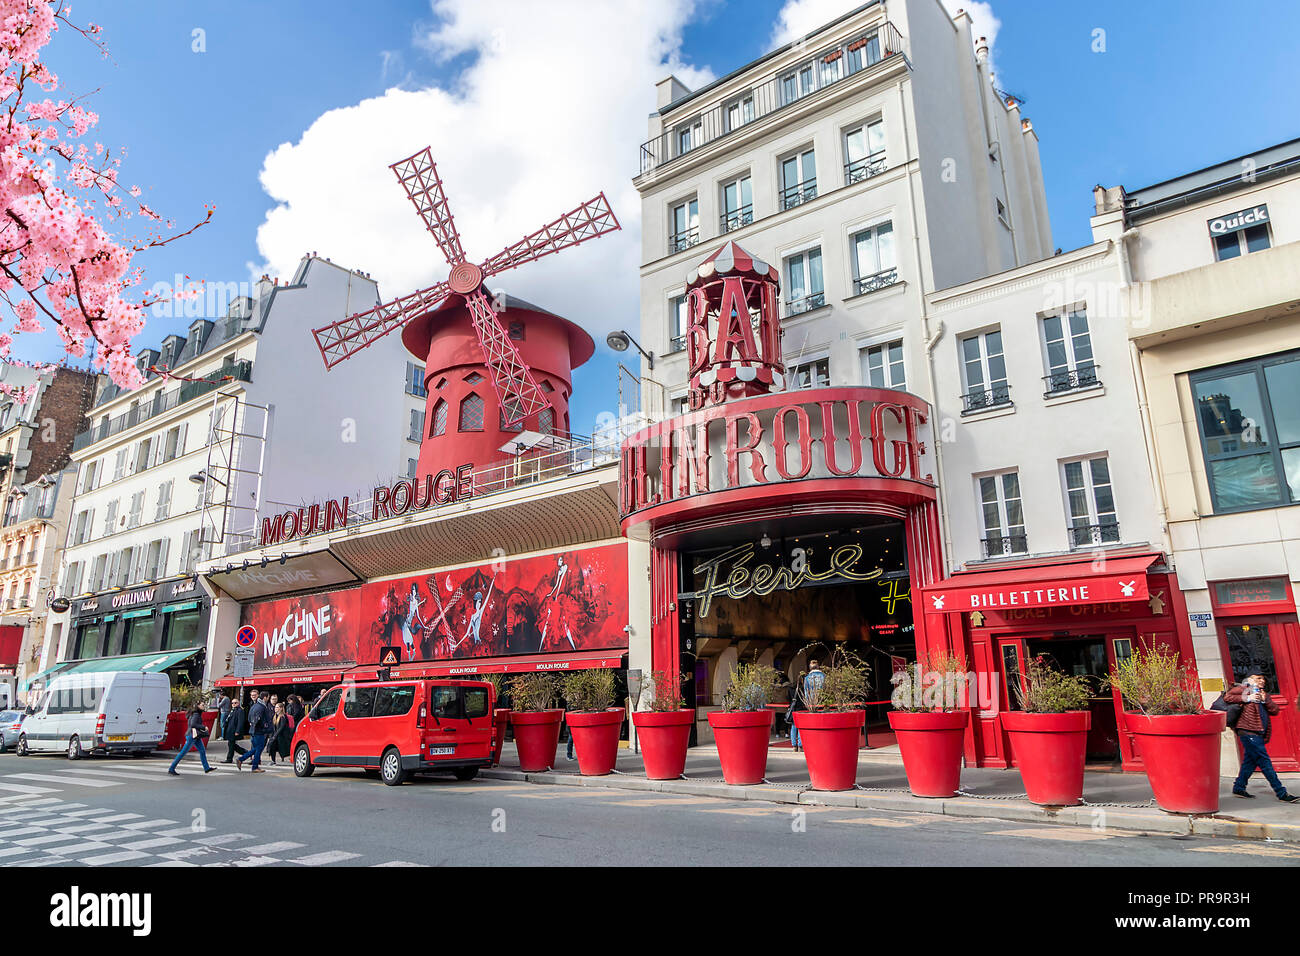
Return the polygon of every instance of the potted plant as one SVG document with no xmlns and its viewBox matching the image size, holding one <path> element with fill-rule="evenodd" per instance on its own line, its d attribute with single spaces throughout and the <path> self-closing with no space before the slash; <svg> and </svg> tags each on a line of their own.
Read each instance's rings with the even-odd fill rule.
<svg viewBox="0 0 1300 956">
<path fill-rule="evenodd" d="M 724 779 L 728 785 L 752 785 L 764 781 L 773 714 L 767 706 L 780 681 L 777 671 L 770 665 L 749 662 L 736 664 L 723 697 L 723 710 L 708 713 L 708 721 L 714 735 Z"/>
<path fill-rule="evenodd" d="M 615 700 L 615 673 L 609 669 L 587 669 L 571 673 L 563 679 L 563 694 L 570 708 L 566 716 L 581 774 L 589 776 L 608 775 L 616 764 L 621 726 L 626 712 L 625 708 L 612 706 Z"/>
<path fill-rule="evenodd" d="M 1204 709 L 1196 675 L 1190 664 L 1181 663 L 1177 654 L 1169 649 L 1139 648 L 1129 657 L 1118 661 L 1106 683 L 1120 692 L 1125 706 L 1125 729 L 1132 735 L 1158 806 L 1168 812 L 1185 814 L 1218 812 L 1219 805 L 1220 736 L 1226 725 L 1225 712 Z"/>
<path fill-rule="evenodd" d="M 1088 677 L 1067 675 L 1041 655 L 1028 661 L 1025 671 L 1025 689 L 1015 688 L 1020 710 L 1001 713 L 1002 727 L 1008 733 L 1014 758 L 1030 801 L 1041 805 L 1074 806 L 1082 801 L 1084 769 L 1090 717 L 1088 702 L 1092 695 L 1092 688 Z"/>
<path fill-rule="evenodd" d="M 865 723 L 864 703 L 869 698 L 869 666 L 855 655 L 837 646 L 824 670 L 821 682 L 812 681 L 813 671 L 805 682 L 807 689 L 801 688 L 807 710 L 795 711 L 793 719 L 801 740 L 813 789 L 835 791 L 852 789 L 856 784 L 860 735 Z"/>
<path fill-rule="evenodd" d="M 554 674 L 533 672 L 516 676 L 508 682 L 512 701 L 510 721 L 513 726 L 520 769 L 526 772 L 538 772 L 552 769 L 557 749 L 563 710 L 557 706 L 560 688 L 558 678 Z"/>
<path fill-rule="evenodd" d="M 681 693 L 682 676 L 670 671 L 655 671 L 642 700 L 646 708 L 632 713 L 632 720 L 635 726 L 647 778 L 653 780 L 677 779 L 683 775 L 692 726 L 695 718 L 693 709 L 686 708 Z"/>
<path fill-rule="evenodd" d="M 915 796 L 940 798 L 953 797 L 959 787 L 965 731 L 970 713 L 964 708 L 968 669 L 964 656 L 945 650 L 936 650 L 908 665 L 905 670 L 893 675 L 894 688 L 888 719 L 898 741 L 910 790 Z"/>
<path fill-rule="evenodd" d="M 503 697 L 508 691 L 505 674 L 501 673 L 483 675 L 482 679 L 492 684 L 494 688 L 494 698 L 496 702 L 493 712 L 493 726 L 494 734 L 492 767 L 499 765 L 508 725 L 510 710 L 503 702 Z"/>
</svg>

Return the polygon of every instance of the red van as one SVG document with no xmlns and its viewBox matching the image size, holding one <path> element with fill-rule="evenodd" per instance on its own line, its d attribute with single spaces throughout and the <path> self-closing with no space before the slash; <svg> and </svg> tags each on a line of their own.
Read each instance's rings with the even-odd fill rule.
<svg viewBox="0 0 1300 956">
<path fill-rule="evenodd" d="M 396 787 L 415 772 L 450 771 L 461 781 L 473 780 L 480 767 L 490 766 L 493 758 L 495 689 L 490 682 L 463 680 L 395 680 L 340 684 L 327 691 L 296 727 L 292 745 L 294 771 L 298 777 L 309 777 L 317 767 L 358 767 L 377 771 L 386 784 Z"/>
</svg>

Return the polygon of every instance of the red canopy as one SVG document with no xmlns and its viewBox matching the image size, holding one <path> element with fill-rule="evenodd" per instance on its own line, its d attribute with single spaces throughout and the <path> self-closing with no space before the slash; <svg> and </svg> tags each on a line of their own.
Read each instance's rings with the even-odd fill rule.
<svg viewBox="0 0 1300 956">
<path fill-rule="evenodd" d="M 1085 605 L 1149 600 L 1146 572 L 1161 556 L 1153 553 L 1105 558 L 1081 557 L 1068 562 L 958 573 L 938 582 L 920 588 L 922 609 L 929 613 L 956 613 L 979 610 Z"/>
<path fill-rule="evenodd" d="M 575 651 L 568 654 L 554 653 L 501 657 L 467 658 L 435 662 L 412 662 L 393 667 L 390 672 L 390 679 L 418 677 L 473 677 L 480 674 L 533 672 L 538 671 L 565 671 L 595 668 L 616 668 L 620 666 L 625 649 L 616 649 Z M 364 665 L 352 669 L 347 676 L 354 679 L 375 679 L 378 669 L 373 665 Z"/>
</svg>

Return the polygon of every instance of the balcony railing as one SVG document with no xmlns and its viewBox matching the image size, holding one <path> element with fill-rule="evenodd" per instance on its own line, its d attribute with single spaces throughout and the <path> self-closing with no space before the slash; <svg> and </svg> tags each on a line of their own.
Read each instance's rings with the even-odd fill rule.
<svg viewBox="0 0 1300 956">
<path fill-rule="evenodd" d="M 670 237 L 669 244 L 669 254 L 671 254 L 685 250 L 696 245 L 700 240 L 698 227 L 683 232 L 674 234 Z"/>
<path fill-rule="evenodd" d="M 1022 532 L 1008 535 L 990 534 L 981 540 L 985 557 L 992 557 L 1022 553 L 1027 553 L 1027 536 Z"/>
<path fill-rule="evenodd" d="M 76 451 L 126 430 L 230 383 L 230 381 L 251 382 L 252 361 L 244 360 L 222 366 L 215 374 L 214 379 L 186 382 L 179 387 L 168 392 L 158 391 L 149 403 L 140 405 L 115 418 L 93 424 L 91 428 L 75 436 L 72 449 Z"/>
<path fill-rule="evenodd" d="M 980 386 L 973 389 L 962 396 L 963 406 L 962 415 L 970 414 L 1012 404 L 1009 394 L 1009 384 L 1001 383 L 990 386 Z"/>
<path fill-rule="evenodd" d="M 753 205 L 749 204 L 726 212 L 720 218 L 720 233 L 725 234 L 748 225 L 753 222 Z"/>
<path fill-rule="evenodd" d="M 1111 520 L 1094 524 L 1073 523 L 1069 530 L 1070 544 L 1072 548 L 1079 548 L 1119 542 L 1120 538 L 1117 521 Z"/>
<path fill-rule="evenodd" d="M 1093 387 L 1101 384 L 1097 374 L 1099 366 L 1092 363 L 1085 363 L 1074 369 L 1066 369 L 1052 373 L 1043 377 L 1045 389 L 1043 396 L 1047 397 L 1075 390 Z"/>
<path fill-rule="evenodd" d="M 887 168 L 885 151 L 881 150 L 844 165 L 845 179 L 845 185 L 850 185 L 860 182 L 884 172 Z"/>
<path fill-rule="evenodd" d="M 737 131 L 752 123 L 802 100 L 817 96 L 850 78 L 874 70 L 884 69 L 881 64 L 892 62 L 905 53 L 905 39 L 893 24 L 886 21 L 848 40 L 817 52 L 813 55 L 776 73 L 768 74 L 739 96 L 714 102 L 698 113 L 684 115 L 681 121 L 671 124 L 660 134 L 642 144 L 640 150 L 640 169 L 643 174 Z M 742 109 L 731 109 L 739 99 L 745 103 Z M 678 135 L 689 129 L 688 135 Z"/>
<path fill-rule="evenodd" d="M 686 335 L 677 335 L 670 338 L 670 342 L 669 353 L 685 350 L 686 346 Z"/>
<path fill-rule="evenodd" d="M 819 292 L 808 295 L 796 300 L 786 302 L 786 316 L 792 316 L 825 306 L 825 292 Z"/>
<path fill-rule="evenodd" d="M 894 285 L 899 281 L 897 268 L 895 267 L 855 279 L 854 286 L 855 294 L 863 294 L 876 291 Z"/>
<path fill-rule="evenodd" d="M 779 199 L 780 209 L 784 211 L 815 199 L 818 195 L 816 177 L 786 188 L 782 190 Z"/>
</svg>

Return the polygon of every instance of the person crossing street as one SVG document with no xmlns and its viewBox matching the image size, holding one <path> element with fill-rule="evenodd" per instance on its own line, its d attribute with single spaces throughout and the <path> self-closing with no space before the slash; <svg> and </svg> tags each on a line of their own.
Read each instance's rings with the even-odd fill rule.
<svg viewBox="0 0 1300 956">
<path fill-rule="evenodd" d="M 267 743 L 267 739 L 273 728 L 273 720 L 270 705 L 270 692 L 263 691 L 259 699 L 251 707 L 248 717 L 250 733 L 250 750 L 236 760 L 236 769 L 242 769 L 243 761 L 252 757 L 251 771 L 255 773 L 265 772 L 260 766 L 261 757 Z"/>
<path fill-rule="evenodd" d="M 211 772 L 214 768 L 210 766 L 207 759 L 204 738 L 209 732 L 202 719 L 202 709 L 196 704 L 188 711 L 188 723 L 185 743 L 172 762 L 167 772 L 173 776 L 179 776 L 176 769 L 182 758 L 192 749 L 197 748 L 205 774 Z"/>
</svg>

